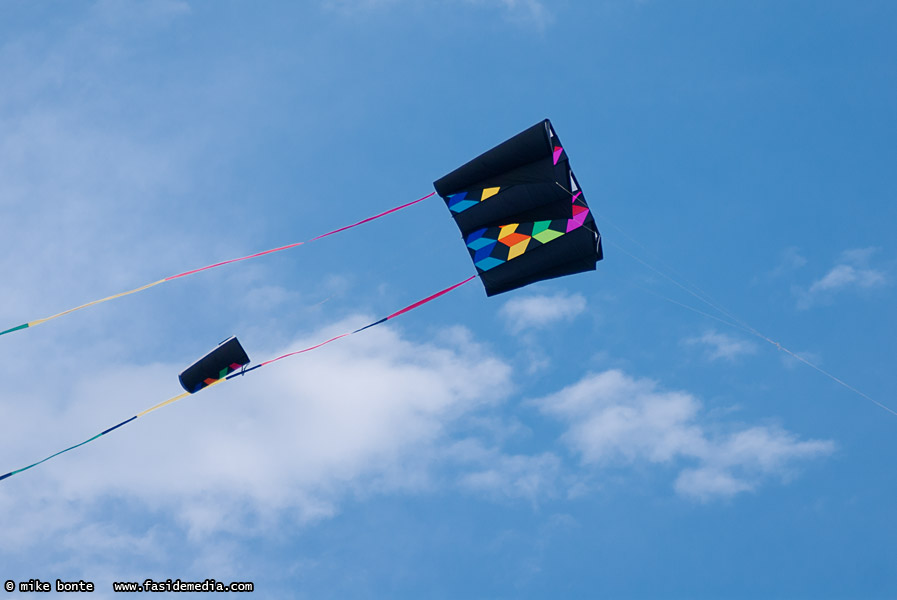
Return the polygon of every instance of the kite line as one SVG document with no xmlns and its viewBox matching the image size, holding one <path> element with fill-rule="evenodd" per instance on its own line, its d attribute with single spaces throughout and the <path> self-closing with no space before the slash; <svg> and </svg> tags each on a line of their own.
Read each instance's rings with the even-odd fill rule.
<svg viewBox="0 0 897 600">
<path fill-rule="evenodd" d="M 95 305 L 143 291 L 166 282 L 170 281 L 229 264 L 251 259 L 301 246 L 361 225 L 399 211 L 423 201 L 433 196 L 436 192 L 431 193 L 416 200 L 403 204 L 357 222 L 314 237 L 308 240 L 297 242 L 249 255 L 219 262 L 209 265 L 170 276 L 134 289 L 89 302 L 45 318 L 38 319 L 1 331 L 0 336 L 17 331 L 33 327 L 46 322 Z"/>
<path fill-rule="evenodd" d="M 613 246 L 646 268 L 668 280 L 681 289 L 720 314 L 726 317 L 725 319 L 705 312 L 652 291 L 645 290 L 666 301 L 723 323 L 729 326 L 743 331 L 773 346 L 779 350 L 811 368 L 848 390 L 893 415 L 897 417 L 897 411 L 867 394 L 756 329 L 744 321 L 723 308 L 705 292 L 692 283 L 686 281 L 686 285 L 644 260 L 626 250 L 616 243 L 608 240 L 608 244 Z M 606 217 L 593 209 L 603 220 L 622 233 L 626 237 L 650 253 L 647 248 Z M 669 270 L 681 277 L 675 270 L 667 266 Z"/>
<path fill-rule="evenodd" d="M 353 335 L 392 319 L 417 308 L 475 279 L 479 275 L 473 275 L 462 281 L 446 288 L 385 317 L 358 329 L 336 336 L 312 346 L 296 351 L 290 352 L 266 361 L 248 369 L 232 373 L 207 385 L 206 388 L 213 386 L 286 358 L 305 353 L 319 348 L 337 340 Z M 0 481 L 39 465 L 55 457 L 93 441 L 133 421 L 165 406 L 172 404 L 192 394 L 184 392 L 149 408 L 119 423 L 84 441 L 57 452 L 39 461 L 0 476 Z"/>
</svg>

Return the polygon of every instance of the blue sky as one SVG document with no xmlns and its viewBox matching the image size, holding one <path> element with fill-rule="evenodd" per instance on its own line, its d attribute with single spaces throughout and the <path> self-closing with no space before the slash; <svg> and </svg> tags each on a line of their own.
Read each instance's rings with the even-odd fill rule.
<svg viewBox="0 0 897 600">
<path fill-rule="evenodd" d="M 254 581 L 258 597 L 885 598 L 897 596 L 894 444 L 897 418 L 744 330 L 694 311 L 722 317 L 676 281 L 878 401 L 897 409 L 895 274 L 897 84 L 896 7 L 891 3 L 470 0 L 347 0 L 260 4 L 173 1 L 48 4 L 9 2 L 0 7 L 0 273 L 0 327 L 5 328 L 206 264 L 302 240 L 428 194 L 433 180 L 544 117 L 551 118 L 603 233 L 606 257 L 596 272 L 539 284 L 488 300 L 476 281 L 393 322 L 191 397 L 67 455 L 0 483 L 0 579 L 93 580 L 101 597 L 111 596 L 111 581 L 177 578 Z M 82 440 L 178 392 L 177 373 L 223 338 L 236 333 L 256 363 L 368 323 L 474 273 L 446 207 L 436 197 L 383 220 L 294 250 L 179 280 L 0 339 L 0 473 Z"/>
</svg>

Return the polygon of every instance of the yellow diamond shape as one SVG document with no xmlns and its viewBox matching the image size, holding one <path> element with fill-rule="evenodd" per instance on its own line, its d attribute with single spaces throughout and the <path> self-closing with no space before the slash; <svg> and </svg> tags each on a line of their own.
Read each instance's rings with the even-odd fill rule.
<svg viewBox="0 0 897 600">
<path fill-rule="evenodd" d="M 508 261 L 524 253 L 529 243 L 531 238 L 527 237 L 526 239 L 512 246 L 509 250 L 508 257 Z"/>
<path fill-rule="evenodd" d="M 483 189 L 481 199 L 481 201 L 487 200 L 486 199 L 495 195 L 500 191 L 500 187 L 492 187 Z"/>
<path fill-rule="evenodd" d="M 508 235 L 509 235 L 515 232 L 519 224 L 516 223 L 502 226 L 498 237 L 499 241 Z"/>
</svg>

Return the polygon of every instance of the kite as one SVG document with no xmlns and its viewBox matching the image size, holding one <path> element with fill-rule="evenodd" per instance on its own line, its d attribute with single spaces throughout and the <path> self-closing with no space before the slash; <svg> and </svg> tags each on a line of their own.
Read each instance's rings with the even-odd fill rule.
<svg viewBox="0 0 897 600">
<path fill-rule="evenodd" d="M 313 346 L 279 356 L 246 369 L 251 360 L 235 336 L 228 338 L 179 374 L 179 381 L 185 392 L 158 404 L 86 440 L 30 465 L 0 476 L 3 480 L 99 438 L 147 414 L 209 387 L 216 385 L 286 358 L 314 350 L 342 338 L 359 333 L 417 308 L 479 277 L 488 296 L 504 293 L 536 282 L 593 270 L 603 257 L 600 234 L 561 144 L 547 118 L 435 181 L 436 192 L 353 224 L 315 237 L 312 241 L 346 230 L 406 208 L 438 193 L 444 200 L 460 231 L 477 270 L 476 274 L 370 324 L 334 337 Z M 160 283 L 220 266 L 280 251 L 307 243 L 300 242 L 188 271 L 130 291 L 89 303 L 54 316 L 4 331 L 0 335 L 31 326 L 107 300 L 141 291 Z"/>
<path fill-rule="evenodd" d="M 222 342 L 214 349 L 198 360 L 182 372 L 179 376 L 179 381 L 181 385 L 188 393 L 192 394 L 197 392 L 237 370 L 244 368 L 251 361 L 236 336 L 232 336 Z"/>
<path fill-rule="evenodd" d="M 436 191 L 444 200 L 459 228 L 488 296 L 502 293 L 544 280 L 594 270 L 597 262 L 603 258 L 600 235 L 578 183 L 570 167 L 568 157 L 550 122 L 546 119 L 470 161 L 435 182 Z"/>
</svg>

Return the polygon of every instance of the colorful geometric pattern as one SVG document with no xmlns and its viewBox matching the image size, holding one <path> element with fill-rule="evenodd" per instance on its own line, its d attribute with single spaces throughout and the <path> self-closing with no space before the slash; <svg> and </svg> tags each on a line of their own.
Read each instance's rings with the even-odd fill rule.
<svg viewBox="0 0 897 600">
<path fill-rule="evenodd" d="M 242 368 L 244 365 L 233 363 L 231 365 L 220 370 L 217 378 L 207 378 L 203 381 L 198 383 L 193 391 L 195 393 L 225 378 L 230 374 Z"/>
<path fill-rule="evenodd" d="M 460 192 L 447 197 L 446 202 L 449 209 L 454 213 L 459 213 L 499 193 L 501 187 L 490 187 L 482 190 Z"/>
<path fill-rule="evenodd" d="M 529 250 L 548 243 L 583 226 L 589 212 L 589 208 L 575 203 L 581 192 L 573 195 L 572 218 L 510 224 L 502 226 L 482 229 L 472 232 L 465 240 L 473 261 L 479 272 L 487 271 L 519 256 Z"/>
<path fill-rule="evenodd" d="M 563 152 L 563 148 L 559 146 L 554 146 L 553 151 L 553 164 L 556 166 Z"/>
</svg>

